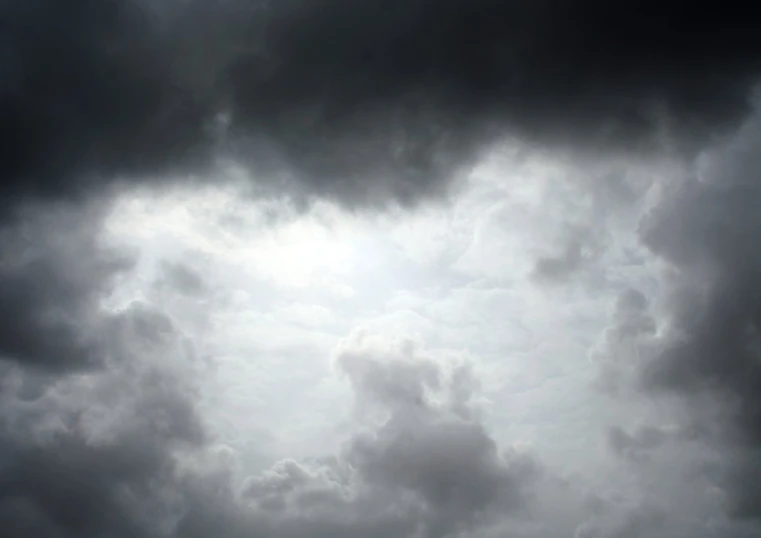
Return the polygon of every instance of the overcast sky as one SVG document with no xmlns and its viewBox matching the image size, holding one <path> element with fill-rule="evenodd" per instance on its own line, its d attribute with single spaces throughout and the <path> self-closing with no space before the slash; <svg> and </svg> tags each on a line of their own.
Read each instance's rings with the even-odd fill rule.
<svg viewBox="0 0 761 538">
<path fill-rule="evenodd" d="M 70 0 L 0 1 L 0 436 L 0 533 L 11 538 L 747 538 L 761 534 L 761 169 L 761 21 L 732 1 L 697 5 L 668 0 L 613 5 L 597 0 L 280 0 Z"/>
</svg>

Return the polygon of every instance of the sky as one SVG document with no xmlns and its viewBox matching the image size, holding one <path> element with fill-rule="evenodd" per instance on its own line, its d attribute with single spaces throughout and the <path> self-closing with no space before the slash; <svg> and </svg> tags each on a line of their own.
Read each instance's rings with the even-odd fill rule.
<svg viewBox="0 0 761 538">
<path fill-rule="evenodd" d="M 0 1 L 0 348 L 0 527 L 8 538 L 747 538 L 761 534 L 761 234 L 761 21 L 739 1 L 699 4 L 665 0 L 612 5 L 598 0 L 253 0 Z"/>
</svg>

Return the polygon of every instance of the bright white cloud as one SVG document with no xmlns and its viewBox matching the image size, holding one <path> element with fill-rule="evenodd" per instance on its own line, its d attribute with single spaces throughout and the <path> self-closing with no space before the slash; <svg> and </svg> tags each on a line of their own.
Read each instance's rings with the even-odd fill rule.
<svg viewBox="0 0 761 538">
<path fill-rule="evenodd" d="M 475 356 L 484 364 L 485 394 L 491 402 L 489 421 L 501 439 L 524 439 L 559 464 L 570 452 L 583 458 L 610 410 L 599 410 L 601 403 L 589 390 L 595 366 L 586 357 L 607 323 L 609 306 L 617 294 L 616 274 L 625 273 L 629 283 L 645 270 L 620 249 L 628 242 L 637 244 L 610 221 L 605 226 L 618 238 L 583 269 L 593 276 L 604 267 L 608 279 L 596 280 L 594 294 L 570 278 L 569 284 L 548 288 L 530 279 L 538 258 L 561 247 L 569 226 L 593 228 L 598 218 L 592 210 L 595 202 L 577 175 L 603 172 L 540 156 L 520 160 L 509 151 L 496 154 L 479 167 L 450 203 L 428 205 L 414 211 L 398 210 L 383 214 L 349 215 L 324 202 L 305 210 L 292 207 L 286 201 L 251 199 L 232 188 L 201 191 L 168 190 L 162 195 L 137 193 L 119 200 L 107 224 L 112 236 L 140 250 L 146 260 L 139 281 L 149 282 L 164 259 L 198 268 L 208 288 L 202 302 L 175 304 L 179 318 L 189 318 L 194 309 L 202 311 L 206 347 L 216 369 L 210 381 L 208 411 L 233 443 L 248 445 L 264 430 L 273 457 L 279 452 L 296 457 L 325 450 L 340 440 L 348 393 L 330 365 L 330 357 L 340 340 L 356 329 L 388 338 L 412 337 L 442 352 Z M 145 284 L 132 288 L 145 295 Z M 241 422 L 251 426 L 249 439 Z"/>
</svg>

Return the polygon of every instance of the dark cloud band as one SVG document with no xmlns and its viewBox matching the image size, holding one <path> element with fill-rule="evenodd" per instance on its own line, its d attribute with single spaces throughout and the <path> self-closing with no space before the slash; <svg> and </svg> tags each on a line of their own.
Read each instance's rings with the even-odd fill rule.
<svg viewBox="0 0 761 538">
<path fill-rule="evenodd" d="M 373 204 L 392 198 L 406 203 L 437 192 L 487 144 L 502 135 L 517 135 L 539 143 L 591 150 L 649 150 L 667 143 L 678 149 L 698 148 L 713 131 L 741 117 L 759 68 L 760 33 L 755 18 L 736 2 L 697 4 L 673 0 L 616 5 L 601 1 L 393 0 L 388 2 L 327 0 L 246 3 L 233 1 L 152 2 L 137 0 L 40 2 L 4 2 L 0 9 L 5 53 L 0 58 L 2 147 L 0 170 L 6 204 L 20 197 L 70 196 L 127 176 L 151 180 L 168 175 L 208 170 L 220 158 L 233 158 L 272 182 L 354 203 Z"/>
</svg>

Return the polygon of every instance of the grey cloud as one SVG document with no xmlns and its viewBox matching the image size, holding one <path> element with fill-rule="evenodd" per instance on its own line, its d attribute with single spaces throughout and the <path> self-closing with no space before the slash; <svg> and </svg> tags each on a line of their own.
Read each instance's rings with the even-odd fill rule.
<svg viewBox="0 0 761 538">
<path fill-rule="evenodd" d="M 463 411 L 471 396 L 462 380 L 468 376 L 456 371 L 448 373 L 433 361 L 421 356 L 409 344 L 392 350 L 361 344 L 344 347 L 336 362 L 348 376 L 353 388 L 364 426 L 347 441 L 337 458 L 329 458 L 311 468 L 289 461 L 283 462 L 269 474 L 253 481 L 246 490 L 258 506 L 271 512 L 303 517 L 314 514 L 318 521 L 331 521 L 337 535 L 348 531 L 337 523 L 367 513 L 354 523 L 353 535 L 362 532 L 385 537 L 398 533 L 411 536 L 418 532 L 428 536 L 451 536 L 512 517 L 529 517 L 533 486 L 540 481 L 543 468 L 528 455 L 510 451 L 501 451 L 474 415 Z M 380 414 L 366 414 L 368 404 Z M 310 534 L 320 533 L 318 524 Z"/>
<path fill-rule="evenodd" d="M 171 356 L 177 329 L 166 315 L 142 305 L 114 317 L 98 311 L 98 301 L 128 263 L 97 244 L 98 216 L 59 213 L 55 203 L 27 218 L 25 202 L 78 200 L 131 181 L 151 182 L 203 176 L 230 158 L 243 164 L 272 189 L 332 197 L 350 205 L 374 205 L 392 199 L 406 204 L 440 192 L 492 142 L 507 134 L 561 149 L 645 152 L 672 145 L 689 153 L 743 115 L 759 68 L 760 33 L 755 18 L 731 2 L 701 7 L 677 2 L 644 2 L 628 12 L 604 2 L 393 1 L 169 2 L 71 0 L 11 1 L 0 4 L 3 50 L 0 62 L 0 162 L 3 265 L 0 269 L 0 398 L 0 526 L 10 538 L 252 536 L 444 536 L 488 526 L 490 520 L 528 517 L 542 468 L 530 458 L 499 450 L 470 403 L 469 383 L 457 385 L 434 363 L 403 352 L 396 363 L 368 349 L 343 354 L 341 361 L 369 422 L 338 455 L 312 465 L 291 463 L 251 486 L 240 500 L 227 474 L 185 470 L 178 455 L 200 458 L 208 447 L 190 383 L 177 373 L 149 368 L 154 355 Z M 729 180 L 687 184 L 654 219 L 644 237 L 653 250 L 683 269 L 699 293 L 685 293 L 675 306 L 675 325 L 685 334 L 646 374 L 646 385 L 689 396 L 704 389 L 721 396 L 731 418 L 727 442 L 742 456 L 725 476 L 737 516 L 759 514 L 752 445 L 759 435 L 758 362 L 752 346 L 758 311 L 754 292 L 757 189 L 751 179 L 753 150 L 720 164 Z M 634 518 L 590 529 L 631 534 L 644 527 Z"/>
<path fill-rule="evenodd" d="M 661 204 L 642 224 L 642 240 L 658 255 L 671 264 L 677 273 L 667 286 L 668 311 L 662 345 L 663 349 L 641 372 L 640 386 L 652 394 L 675 394 L 682 397 L 690 410 L 696 435 L 723 451 L 727 479 L 720 481 L 730 500 L 730 513 L 749 518 L 761 518 L 761 504 L 755 480 L 758 461 L 756 447 L 761 436 L 761 401 L 758 390 L 761 373 L 758 336 L 761 308 L 758 279 L 761 266 L 757 242 L 761 226 L 758 209 L 761 196 L 758 180 L 761 136 L 758 119 L 754 116 L 730 141 L 703 157 L 693 177 L 686 178 L 673 188 Z"/>
<path fill-rule="evenodd" d="M 629 234 L 632 226 L 637 219 L 653 181 L 653 169 L 648 164 L 636 159 L 608 159 L 599 155 L 591 159 L 563 159 L 561 169 L 552 175 L 553 186 L 543 204 L 544 218 L 555 224 L 558 243 L 536 260 L 531 275 L 538 283 L 551 284 L 577 282 L 584 283 L 594 290 L 598 290 L 601 284 L 609 279 L 606 264 L 606 255 L 620 245 L 625 234 Z"/>
<path fill-rule="evenodd" d="M 462 521 L 467 521 L 467 515 L 477 513 L 498 502 L 505 511 L 522 506 L 522 483 L 532 478 L 532 472 L 537 471 L 530 459 L 512 458 L 509 453 L 501 453 L 496 443 L 469 409 L 470 392 L 467 383 L 460 382 L 468 377 L 466 366 L 461 366 L 448 378 L 432 360 L 417 358 L 413 347 L 400 349 L 399 356 L 388 359 L 364 350 L 342 352 L 339 362 L 351 379 L 362 399 L 376 399 L 391 414 L 379 429 L 357 437 L 350 445 L 350 459 L 368 480 L 417 493 L 431 507 Z M 450 391 L 452 399 L 442 407 L 430 399 L 426 389 Z M 392 384 L 401 391 L 388 392 Z"/>
<path fill-rule="evenodd" d="M 609 429 L 607 433 L 607 441 L 610 448 L 618 455 L 636 461 L 644 461 L 647 457 L 648 453 L 660 447 L 667 442 L 670 436 L 669 432 L 663 429 L 652 426 L 641 426 L 631 433 L 627 432 L 619 426 L 614 426 Z"/>
<path fill-rule="evenodd" d="M 178 365 L 187 366 L 189 357 L 177 327 L 169 317 L 147 304 L 134 303 L 125 310 L 113 313 L 100 307 L 115 282 L 133 265 L 132 257 L 104 243 L 100 235 L 103 207 L 49 204 L 44 207 L 26 207 L 3 226 L 3 264 L 0 270 L 0 304 L 4 319 L 0 337 L 0 523 L 5 537 L 22 538 L 31 534 L 45 538 L 113 536 L 164 537 L 180 516 L 187 489 L 175 455 L 182 452 L 203 450 L 207 438 L 195 408 L 195 385 Z"/>
<path fill-rule="evenodd" d="M 31 398 L 20 391 L 24 378 L 39 375 L 22 364 L 3 372 L 2 411 L 0 415 L 0 520 L 4 535 L 21 538 L 31 532 L 40 537 L 159 536 L 175 522 L 177 497 L 182 495 L 180 474 L 174 456 L 177 452 L 201 446 L 204 441 L 203 429 L 194 411 L 192 386 L 172 369 L 155 361 L 157 355 L 167 356 L 171 349 L 166 339 L 157 340 L 154 333 L 146 333 L 142 328 L 156 319 L 156 312 L 138 306 L 122 313 L 112 319 L 114 337 L 108 339 L 107 357 L 99 369 L 80 375 L 60 376 L 46 384 Z"/>
<path fill-rule="evenodd" d="M 257 525 L 261 528 L 278 529 L 283 536 L 353 536 L 358 534 L 381 537 L 392 535 L 412 536 L 418 530 L 423 514 L 420 506 L 396 492 L 392 493 L 364 482 L 359 474 L 341 458 L 329 458 L 312 464 L 302 464 L 292 461 L 284 461 L 278 464 L 269 472 L 249 482 L 244 494 L 257 517 Z"/>
<path fill-rule="evenodd" d="M 0 156 L 4 206 L 29 197 L 75 197 L 115 181 L 203 175 L 228 157 L 246 164 L 260 177 L 270 177 L 270 187 L 334 197 L 351 204 L 372 205 L 391 198 L 406 203 L 443 191 L 449 178 L 466 168 L 487 144 L 506 134 L 547 145 L 589 150 L 647 151 L 671 145 L 686 151 L 704 145 L 705 135 L 731 125 L 747 111 L 747 99 L 759 69 L 759 35 L 756 19 L 737 2 L 686 5 L 678 1 L 644 2 L 628 8 L 594 0 L 532 2 L 399 0 L 388 2 L 329 0 L 269 2 L 202 1 L 154 3 L 140 0 L 45 2 L 8 1 L 0 9 L 5 47 L 0 66 L 3 85 L 0 112 L 4 144 Z"/>
<path fill-rule="evenodd" d="M 187 296 L 198 296 L 203 294 L 207 289 L 206 283 L 201 275 L 191 267 L 181 263 L 171 262 L 163 262 L 161 269 L 161 275 L 156 284 L 159 288 L 167 288 Z"/>
<path fill-rule="evenodd" d="M 591 231 L 582 229 L 572 233 L 570 238 L 559 255 L 542 257 L 535 263 L 533 275 L 539 282 L 556 282 L 565 280 L 588 266 L 598 255 L 601 249 Z"/>
<path fill-rule="evenodd" d="M 18 361 L 52 370 L 61 370 L 94 366 L 102 352 L 98 334 L 98 300 L 131 264 L 129 255 L 100 244 L 98 235 L 100 210 L 83 207 L 74 208 L 52 205 L 42 209 L 30 209 L 12 223 L 6 223 L 0 230 L 0 243 L 3 247 L 0 256 L 0 359 Z"/>
<path fill-rule="evenodd" d="M 574 538 L 643 538 L 660 535 L 664 530 L 667 517 L 663 510 L 646 502 L 622 504 L 617 505 L 609 502 L 602 514 L 593 518 L 579 527 L 574 534 Z"/>
<path fill-rule="evenodd" d="M 757 534 L 759 526 L 738 520 L 735 514 L 723 513 L 727 497 L 716 485 L 723 474 L 726 455 L 713 450 L 702 440 L 684 441 L 676 428 L 641 426 L 628 431 L 616 425 L 608 431 L 608 444 L 623 464 L 607 470 L 617 479 L 605 482 L 614 486 L 603 487 L 590 496 L 586 507 L 587 519 L 577 530 L 577 536 L 623 537 L 630 536 L 666 536 L 674 538 L 736 536 L 746 536 L 745 529 L 755 528 Z"/>
<path fill-rule="evenodd" d="M 351 459 L 367 479 L 401 491 L 413 492 L 424 500 L 432 515 L 430 535 L 447 535 L 459 528 L 466 528 L 491 511 L 498 510 L 505 514 L 519 513 L 526 507 L 525 484 L 533 479 L 537 468 L 530 459 L 513 461 L 499 453 L 493 440 L 483 431 L 483 427 L 459 423 L 459 421 L 417 425 L 413 422 L 407 425 L 388 424 L 373 437 L 357 439 L 352 447 Z"/>
<path fill-rule="evenodd" d="M 383 408 L 400 406 L 402 410 L 424 410 L 428 407 L 427 398 L 430 391 L 440 388 L 442 371 L 430 360 L 402 360 L 389 364 L 386 360 L 386 351 L 371 348 L 365 349 L 358 347 L 343 349 L 336 359 L 339 367 L 349 378 L 353 385 L 362 396 L 358 401 L 358 405 L 379 405 Z M 411 342 L 399 352 L 406 356 L 414 357 L 415 347 Z"/>
<path fill-rule="evenodd" d="M 643 363 L 654 351 L 656 344 L 656 322 L 650 311 L 650 303 L 646 296 L 638 290 L 630 288 L 620 294 L 614 306 L 611 324 L 604 332 L 599 343 L 592 352 L 592 358 L 596 361 L 599 368 L 595 383 L 597 387 L 610 394 L 617 394 L 625 389 L 634 372 L 639 371 Z"/>
</svg>

